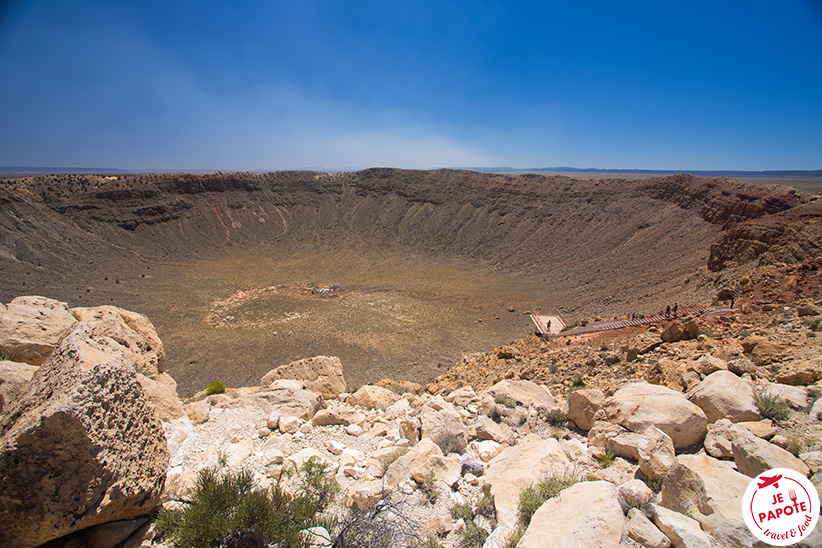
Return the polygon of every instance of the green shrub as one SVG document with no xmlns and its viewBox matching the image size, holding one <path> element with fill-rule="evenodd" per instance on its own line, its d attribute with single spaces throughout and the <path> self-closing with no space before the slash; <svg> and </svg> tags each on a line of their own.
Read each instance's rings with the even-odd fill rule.
<svg viewBox="0 0 822 548">
<path fill-rule="evenodd" d="M 525 528 L 519 524 L 515 529 L 509 532 L 508 535 L 504 538 L 502 548 L 515 548 L 523 536 L 525 532 Z"/>
<path fill-rule="evenodd" d="M 215 381 L 208 385 L 206 392 L 207 395 L 220 394 L 225 393 L 226 389 L 224 383 L 220 381 Z"/>
<path fill-rule="evenodd" d="M 761 415 L 764 417 L 779 421 L 786 420 L 790 413 L 790 408 L 787 402 L 781 398 L 764 393 L 754 393 L 754 402 Z"/>
<path fill-rule="evenodd" d="M 509 408 L 515 408 L 517 404 L 516 400 L 506 395 L 498 394 L 493 397 L 496 404 L 502 405 Z"/>
<path fill-rule="evenodd" d="M 544 502 L 550 498 L 556 497 L 561 491 L 577 482 L 575 478 L 567 476 L 550 476 L 540 482 L 525 489 L 520 495 L 518 508 L 519 514 L 519 521 L 525 527 L 529 526 L 532 516 L 536 511 Z"/>
<path fill-rule="evenodd" d="M 435 484 L 435 476 L 433 471 L 429 471 L 423 478 L 423 482 L 420 486 L 420 489 L 427 502 L 432 505 L 436 503 L 438 496 Z"/>
<path fill-rule="evenodd" d="M 575 379 L 572 384 L 572 388 L 575 389 L 580 389 L 585 388 L 586 384 L 584 380 L 580 376 L 580 378 Z"/>
<path fill-rule="evenodd" d="M 597 455 L 597 460 L 602 467 L 605 468 L 609 467 L 613 462 L 615 460 L 615 456 L 610 450 L 606 450 L 605 452 L 598 456 Z"/>
<path fill-rule="evenodd" d="M 453 506 L 450 511 L 452 518 L 455 520 L 463 519 L 466 522 L 473 519 L 473 513 L 471 501 L 467 501 L 463 503 Z"/>
<path fill-rule="evenodd" d="M 179 509 L 162 511 L 156 522 L 157 534 L 176 548 L 210 548 L 246 529 L 256 530 L 267 543 L 277 542 L 282 548 L 301 548 L 309 546 L 309 541 L 301 531 L 318 523 L 319 515 L 329 506 L 339 489 L 334 479 L 326 476 L 326 465 L 316 459 L 309 459 L 301 469 L 300 488 L 295 494 L 290 494 L 278 484 L 268 490 L 255 488 L 252 474 L 248 471 L 232 472 L 222 475 L 217 470 L 207 469 L 199 473 L 190 501 Z"/>
<path fill-rule="evenodd" d="M 451 508 L 451 515 L 454 520 L 463 519 L 465 526 L 461 533 L 460 545 L 464 548 L 481 548 L 489 535 L 488 531 L 477 525 L 476 520 L 478 516 L 482 516 L 488 519 L 492 528 L 496 526 L 496 513 L 493 498 L 485 495 L 478 499 L 467 501 L 462 504 L 456 505 Z"/>
<path fill-rule="evenodd" d="M 487 539 L 489 534 L 486 530 L 476 525 L 473 520 L 466 522 L 461 534 L 461 545 L 464 548 L 481 548 Z"/>
<path fill-rule="evenodd" d="M 493 521 L 496 517 L 496 512 L 493 498 L 484 494 L 481 498 L 479 498 L 476 504 L 476 514 L 484 516 L 489 519 Z"/>
</svg>

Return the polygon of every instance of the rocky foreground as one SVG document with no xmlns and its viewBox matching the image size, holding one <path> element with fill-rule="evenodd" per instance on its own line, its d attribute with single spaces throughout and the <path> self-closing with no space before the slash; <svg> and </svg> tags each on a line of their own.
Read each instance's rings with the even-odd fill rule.
<svg viewBox="0 0 822 548">
<path fill-rule="evenodd" d="M 260 380 L 260 386 L 207 395 L 205 391 L 184 403 L 177 396 L 174 381 L 166 372 L 163 345 L 146 317 L 112 307 L 74 308 L 44 297 L 19 297 L 0 310 L 0 545 L 9 547 L 60 546 L 103 548 L 162 546 L 151 517 L 156 506 L 185 504 L 200 469 L 248 469 L 263 488 L 287 477 L 284 471 L 313 457 L 327 462 L 342 490 L 337 511 L 366 509 L 389 498 L 419 538 L 436 535 L 443 546 L 461 546 L 466 528 L 482 529 L 485 547 L 505 547 L 516 533 L 522 535 L 516 546 L 603 547 L 757 547 L 741 516 L 742 495 L 753 477 L 770 468 L 791 468 L 807 475 L 822 493 L 822 346 L 816 337 L 822 313 L 815 301 L 743 309 L 711 318 L 685 318 L 646 331 L 541 341 L 534 337 L 470 358 L 424 389 L 410 382 L 383 382 L 348 393 L 339 359 L 320 356 L 275 368 Z M 518 508 L 522 491 L 550 476 L 573 484 L 538 507 L 528 527 L 520 526 Z M 480 498 L 493 500 L 494 513 L 477 513 Z M 822 546 L 820 528 L 800 546 Z M 764 406 L 767 401 L 786 404 L 781 415 Z M 331 545 L 323 532 L 314 536 L 316 546 Z M 469 514 L 453 515 L 452 508 L 468 504 Z"/>
</svg>

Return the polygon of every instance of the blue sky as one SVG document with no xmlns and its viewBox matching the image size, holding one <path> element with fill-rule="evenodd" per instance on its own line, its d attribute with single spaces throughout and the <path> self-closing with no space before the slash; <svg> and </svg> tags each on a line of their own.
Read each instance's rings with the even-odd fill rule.
<svg viewBox="0 0 822 548">
<path fill-rule="evenodd" d="M 313 1 L 103 0 L 0 1 L 0 165 L 88 167 L 157 170 L 253 170 L 387 166 L 413 168 L 479 166 L 766 170 L 822 168 L 822 8 L 820 0 L 688 2 L 543 2 Z"/>
</svg>

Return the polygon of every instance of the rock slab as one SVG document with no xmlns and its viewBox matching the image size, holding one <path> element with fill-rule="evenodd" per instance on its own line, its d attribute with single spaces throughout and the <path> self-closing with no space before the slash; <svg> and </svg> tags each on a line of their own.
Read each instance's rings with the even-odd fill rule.
<svg viewBox="0 0 822 548">
<path fill-rule="evenodd" d="M 556 497 L 548 500 L 533 514 L 531 523 L 517 546 L 521 548 L 540 548 L 548 546 L 583 548 L 617 548 L 625 545 L 627 537 L 626 524 L 614 485 L 604 481 L 579 482 L 563 491 Z"/>
<path fill-rule="evenodd" d="M 9 548 L 36 546 L 72 532 L 103 523 L 143 515 L 159 503 L 163 490 L 169 455 L 163 429 L 153 406 L 148 400 L 136 376 L 134 367 L 121 352 L 113 351 L 114 343 L 105 337 L 93 335 L 90 326 L 78 322 L 52 355 L 40 368 L 17 400 L 10 405 L 0 424 L 0 511 L 0 545 Z"/>
</svg>

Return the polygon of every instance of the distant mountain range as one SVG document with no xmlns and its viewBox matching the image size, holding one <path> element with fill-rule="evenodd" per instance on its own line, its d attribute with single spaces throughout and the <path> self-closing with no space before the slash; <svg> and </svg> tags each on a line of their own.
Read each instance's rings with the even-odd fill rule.
<svg viewBox="0 0 822 548">
<path fill-rule="evenodd" d="M 667 170 L 580 168 L 561 166 L 559 167 L 527 168 L 501 167 L 467 167 L 453 168 L 484 172 L 511 173 L 523 172 L 534 173 L 590 173 L 636 175 L 671 175 L 679 173 L 687 173 L 699 176 L 756 177 L 776 177 L 780 178 L 791 177 L 822 177 L 822 170 L 784 170 L 762 171 L 726 170 Z M 212 172 L 217 170 L 126 170 L 115 168 L 91 167 L 34 167 L 0 166 L 0 175 L 15 176 L 58 174 L 102 174 L 119 175 L 137 173 L 175 173 L 186 172 L 197 173 Z M 320 168 L 312 167 L 305 170 L 329 172 L 356 171 L 352 168 Z"/>
</svg>

